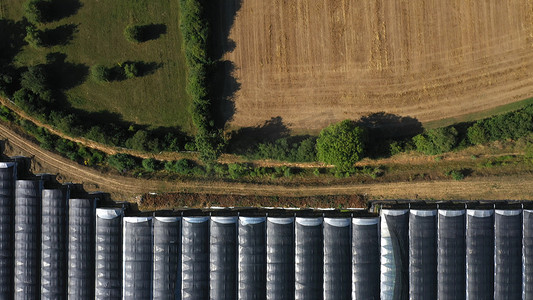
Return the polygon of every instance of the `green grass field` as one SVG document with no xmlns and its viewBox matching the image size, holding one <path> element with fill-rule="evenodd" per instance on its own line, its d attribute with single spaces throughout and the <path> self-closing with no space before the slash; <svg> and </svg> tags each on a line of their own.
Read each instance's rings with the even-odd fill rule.
<svg viewBox="0 0 533 300">
<path fill-rule="evenodd" d="M 114 0 L 110 1 L 80 0 L 81 7 L 73 14 L 67 17 L 40 27 L 41 30 L 53 29 L 66 24 L 75 29 L 69 44 L 36 49 L 26 45 L 16 58 L 17 65 L 24 66 L 45 62 L 46 53 L 59 52 L 66 54 L 66 61 L 81 66 L 82 75 L 86 75 L 82 84 L 73 87 L 66 91 L 70 103 L 76 108 L 92 112 L 107 111 L 120 114 L 125 121 L 152 126 L 178 126 L 186 132 L 194 132 L 189 112 L 190 98 L 185 91 L 186 79 L 186 68 L 179 22 L 179 0 Z M 128 60 L 133 61 L 140 61 L 154 65 L 149 74 L 141 77 L 106 83 L 98 83 L 91 79 L 88 69 L 96 63 L 111 67 Z M 125 38 L 123 32 L 126 25 L 133 24 L 157 24 L 164 28 L 160 37 L 138 44 L 129 43 Z M 0 17 L 19 21 L 23 15 L 23 0 L 1 0 L 0 5 Z M 79 3 L 73 0 L 58 0 L 63 2 Z"/>
</svg>

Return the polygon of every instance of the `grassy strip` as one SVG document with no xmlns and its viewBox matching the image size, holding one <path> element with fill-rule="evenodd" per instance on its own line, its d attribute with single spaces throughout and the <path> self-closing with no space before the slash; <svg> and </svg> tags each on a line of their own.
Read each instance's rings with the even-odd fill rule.
<svg viewBox="0 0 533 300">
<path fill-rule="evenodd" d="M 460 116 L 433 121 L 423 123 L 425 129 L 433 129 L 443 127 L 452 126 L 450 125 L 466 122 L 471 122 L 491 117 L 492 116 L 499 115 L 507 113 L 521 109 L 529 105 L 533 104 L 533 98 L 529 98 L 527 99 L 511 103 L 486 110 Z"/>
<path fill-rule="evenodd" d="M 214 109 L 213 104 L 210 98 L 210 88 L 208 80 L 213 64 L 213 60 L 209 57 L 208 48 L 210 29 L 205 9 L 206 3 L 202 0 L 180 0 L 181 12 L 182 16 L 181 21 L 181 28 L 184 42 L 186 62 L 188 69 L 188 73 L 187 90 L 192 98 L 192 108 L 191 110 L 193 122 L 197 129 L 196 136 L 196 147 L 200 154 L 200 158 L 204 161 L 209 162 L 214 162 L 221 153 L 222 148 L 222 144 L 221 132 L 216 128 L 214 120 Z"/>
</svg>

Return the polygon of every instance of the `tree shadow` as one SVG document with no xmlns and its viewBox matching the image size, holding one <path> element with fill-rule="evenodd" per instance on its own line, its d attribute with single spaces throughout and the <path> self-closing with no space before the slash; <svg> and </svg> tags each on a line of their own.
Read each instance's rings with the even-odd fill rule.
<svg viewBox="0 0 533 300">
<path fill-rule="evenodd" d="M 415 118 L 409 117 L 405 117 L 393 114 L 382 112 L 377 112 L 363 117 L 355 123 L 358 125 L 367 128 L 368 132 L 368 142 L 369 148 L 367 151 L 367 155 L 372 158 L 386 157 L 390 155 L 390 145 L 391 141 L 400 141 L 409 139 L 418 134 L 423 133 L 423 125 Z"/>
<path fill-rule="evenodd" d="M 149 25 L 144 25 L 140 26 L 140 34 L 141 38 L 140 42 L 144 42 L 157 39 L 162 35 L 167 33 L 167 26 L 164 24 L 147 24 Z"/>
<path fill-rule="evenodd" d="M 83 64 L 78 64 L 66 61 L 66 54 L 58 52 L 48 53 L 46 57 L 48 73 L 54 74 L 49 78 L 53 81 L 51 83 L 54 88 L 60 90 L 68 90 L 77 86 L 83 83 L 86 79 L 89 71 L 89 67 Z"/>
<path fill-rule="evenodd" d="M 48 10 L 50 13 L 48 20 L 50 22 L 57 21 L 70 16 L 75 15 L 82 6 L 83 6 L 81 2 L 77 0 L 56 0 L 49 2 Z"/>
<path fill-rule="evenodd" d="M 157 70 L 163 66 L 163 63 L 150 62 L 134 61 L 126 61 L 119 65 L 116 65 L 108 69 L 110 73 L 109 82 L 116 81 L 123 81 L 128 79 L 124 70 L 123 65 L 128 64 L 135 64 L 137 71 L 137 77 L 142 77 L 154 74 Z"/>
<path fill-rule="evenodd" d="M 78 25 L 72 24 L 62 25 L 57 27 L 53 29 L 48 29 L 43 32 L 43 40 L 45 47 L 50 47 L 58 45 L 68 45 L 73 39 L 74 35 L 78 30 Z"/>
<path fill-rule="evenodd" d="M 235 66 L 233 62 L 225 60 L 227 61 L 219 61 L 215 64 L 211 82 L 214 83 L 211 91 L 212 95 L 211 97 L 213 102 L 213 114 L 215 117 L 215 125 L 219 128 L 224 128 L 226 124 L 232 120 L 235 110 L 234 95 L 240 88 L 241 84 L 232 76 Z M 215 84 L 221 82 L 224 84 Z"/>
<path fill-rule="evenodd" d="M 363 117 L 355 123 L 369 129 L 370 133 L 375 134 L 385 139 L 396 138 L 411 137 L 423 132 L 422 124 L 416 118 L 408 117 L 410 116 L 405 117 L 393 114 L 382 112 L 377 112 Z"/>
<path fill-rule="evenodd" d="M 260 143 L 271 142 L 284 137 L 289 137 L 290 133 L 290 130 L 286 124 L 284 124 L 282 118 L 279 116 L 266 121 L 262 124 L 254 127 L 244 127 L 231 132 L 229 141 L 228 152 L 236 154 L 243 154 Z"/>
<path fill-rule="evenodd" d="M 236 16 L 242 5 L 242 0 L 235 1 L 213 0 L 206 3 L 208 20 L 212 29 L 209 47 L 209 56 L 218 61 L 215 65 L 212 71 L 212 94 L 211 96 L 214 101 L 213 109 L 218 110 L 213 114 L 217 117 L 215 122 L 218 128 L 224 128 L 228 122 L 232 120 L 235 113 L 234 96 L 236 92 L 240 89 L 240 84 L 234 76 L 235 66 L 231 61 L 222 60 L 225 53 L 234 51 L 235 46 L 235 42 L 229 38 L 230 32 L 235 20 Z"/>
<path fill-rule="evenodd" d="M 12 20 L 0 18 L 0 68 L 11 63 L 16 55 L 21 51 L 21 49 L 26 43 L 24 39 L 26 35 L 26 29 L 27 23 L 24 21 L 20 21 L 16 22 Z"/>
</svg>

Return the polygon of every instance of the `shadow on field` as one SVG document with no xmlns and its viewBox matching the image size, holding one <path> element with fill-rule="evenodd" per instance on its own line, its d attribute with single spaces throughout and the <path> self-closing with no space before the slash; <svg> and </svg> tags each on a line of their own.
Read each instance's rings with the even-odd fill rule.
<svg viewBox="0 0 533 300">
<path fill-rule="evenodd" d="M 214 112 L 216 125 L 219 128 L 224 128 L 228 122 L 232 120 L 235 112 L 234 99 L 235 94 L 240 88 L 240 84 L 234 76 L 235 66 L 230 60 L 223 60 L 224 54 L 233 51 L 236 45 L 234 41 L 229 38 L 230 32 L 233 26 L 237 12 L 241 9 L 242 0 L 233 1 L 219 0 L 212 0 L 207 2 L 207 9 L 209 22 L 212 29 L 211 34 L 210 57 L 217 61 L 212 72 L 212 80 L 213 84 L 211 97 L 214 101 L 213 107 L 216 111 Z"/>
<path fill-rule="evenodd" d="M 82 6 L 81 2 L 77 0 L 56 0 L 49 2 L 49 10 L 50 14 L 49 19 L 50 22 L 57 21 L 70 16 L 75 15 Z"/>
<path fill-rule="evenodd" d="M 146 41 L 158 39 L 160 36 L 167 33 L 167 26 L 164 24 L 147 24 L 149 25 L 144 25 L 140 27 L 140 30 L 141 42 L 146 42 Z"/>
<path fill-rule="evenodd" d="M 382 112 L 377 112 L 363 117 L 357 121 L 358 125 L 368 128 L 371 135 L 377 135 L 384 139 L 408 137 L 422 133 L 423 129 L 422 124 L 416 118 L 408 117 L 403 117 L 398 115 Z"/>
<path fill-rule="evenodd" d="M 26 45 L 24 39 L 26 35 L 26 28 L 27 24 L 23 21 L 18 21 L 16 22 L 12 20 L 0 18 L 0 66 L 3 66 L 7 64 L 11 63 L 14 58 L 21 50 L 22 46 Z"/>
<path fill-rule="evenodd" d="M 125 64 L 135 64 L 137 71 L 137 77 L 141 77 L 146 76 L 153 74 L 160 68 L 163 66 L 163 63 L 150 62 L 134 61 L 125 61 L 120 65 L 116 65 L 110 68 L 109 67 L 110 75 L 109 82 L 116 81 L 122 81 L 128 79 L 125 73 L 123 66 Z"/>
<path fill-rule="evenodd" d="M 62 25 L 57 27 L 53 29 L 48 29 L 44 31 L 43 41 L 46 47 L 50 47 L 58 45 L 68 45 L 73 39 L 75 34 L 78 30 L 78 25 L 72 24 Z"/>
<path fill-rule="evenodd" d="M 49 77 L 52 81 L 51 83 L 53 87 L 59 90 L 68 90 L 77 86 L 83 83 L 86 79 L 88 74 L 89 68 L 87 65 L 82 64 L 78 64 L 66 61 L 67 56 L 63 53 L 58 52 L 54 52 L 46 55 L 47 64 L 47 68 L 50 73 L 54 75 Z"/>
<path fill-rule="evenodd" d="M 281 138 L 289 137 L 290 133 L 290 130 L 286 124 L 284 124 L 282 118 L 279 116 L 266 121 L 262 124 L 254 127 L 244 127 L 231 132 L 229 147 L 228 151 L 231 153 L 242 154 L 246 152 L 249 148 L 254 147 L 259 143 L 272 142 Z"/>
</svg>

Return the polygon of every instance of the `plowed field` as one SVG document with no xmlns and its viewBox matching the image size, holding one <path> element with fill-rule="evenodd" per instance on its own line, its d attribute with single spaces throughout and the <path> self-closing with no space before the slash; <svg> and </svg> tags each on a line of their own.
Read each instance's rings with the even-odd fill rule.
<svg viewBox="0 0 533 300">
<path fill-rule="evenodd" d="M 348 118 L 353 119 L 376 112 L 384 112 L 417 118 L 421 122 L 433 121 L 485 110 L 533 96 L 533 2 L 526 0 L 503 1 L 499 0 L 472 1 L 458 0 L 395 0 L 354 1 L 344 0 L 242 0 L 228 38 L 235 42 L 235 49 L 224 57 L 235 64 L 234 76 L 241 85 L 235 96 L 235 112 L 231 126 L 236 127 L 258 125 L 271 118 L 279 116 L 294 129 L 316 131 L 333 122 Z M 222 14 L 239 5 L 240 0 L 223 1 Z"/>
</svg>

